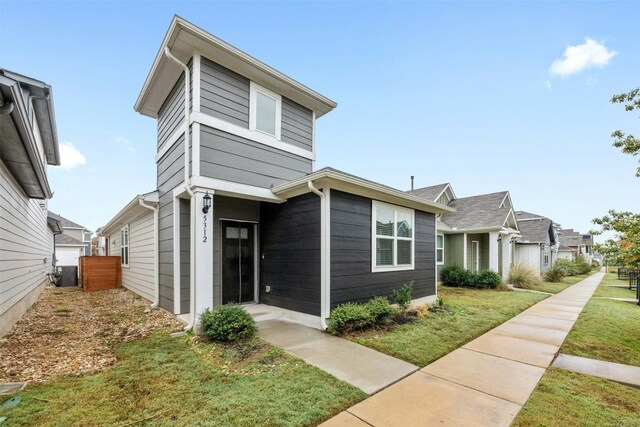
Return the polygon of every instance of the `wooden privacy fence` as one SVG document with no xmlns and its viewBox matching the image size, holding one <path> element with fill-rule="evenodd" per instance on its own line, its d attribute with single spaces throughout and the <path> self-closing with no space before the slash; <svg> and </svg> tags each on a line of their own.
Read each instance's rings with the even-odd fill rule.
<svg viewBox="0 0 640 427">
<path fill-rule="evenodd" d="M 120 256 L 82 256 L 80 259 L 80 274 L 83 291 L 87 292 L 108 289 L 120 288 L 122 283 L 121 277 L 121 265 Z"/>
</svg>

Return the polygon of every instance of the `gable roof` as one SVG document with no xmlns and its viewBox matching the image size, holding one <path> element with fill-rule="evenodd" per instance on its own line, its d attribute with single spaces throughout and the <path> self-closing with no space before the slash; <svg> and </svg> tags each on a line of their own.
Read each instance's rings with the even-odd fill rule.
<svg viewBox="0 0 640 427">
<path fill-rule="evenodd" d="M 58 245 L 77 245 L 84 246 L 84 243 L 76 239 L 65 234 L 61 234 L 56 236 L 55 240 L 55 244 Z"/>
<path fill-rule="evenodd" d="M 520 243 L 547 243 L 550 239 L 550 229 L 554 223 L 550 219 L 543 216 L 532 213 L 521 211 L 517 211 L 516 216 L 518 223 L 518 228 L 522 236 L 516 240 Z"/>
<path fill-rule="evenodd" d="M 582 235 L 578 232 L 571 229 L 564 229 L 558 231 L 559 238 L 561 246 L 565 246 L 574 247 L 581 246 L 583 243 L 583 239 Z"/>
<path fill-rule="evenodd" d="M 456 212 L 446 213 L 442 215 L 442 219 L 452 230 L 496 228 L 506 227 L 505 223 L 513 213 L 512 207 L 501 206 L 503 202 L 508 195 L 508 190 L 499 192 L 456 199 L 451 202 L 449 206 L 455 208 Z"/>
<path fill-rule="evenodd" d="M 415 196 L 424 198 L 430 201 L 436 201 L 449 184 L 450 183 L 445 183 L 436 185 L 425 187 L 407 191 L 407 193 Z"/>
<path fill-rule="evenodd" d="M 186 64 L 194 54 L 200 54 L 233 71 L 286 97 L 315 112 L 317 118 L 334 109 L 338 104 L 242 51 L 180 17 L 175 14 L 133 109 L 146 116 L 155 117 L 179 77 L 182 73 L 182 69 L 165 55 L 164 51 L 167 46 L 173 55 Z"/>
<path fill-rule="evenodd" d="M 48 213 L 48 217 L 52 218 L 59 221 L 61 224 L 63 229 L 64 228 L 74 228 L 81 229 L 89 231 L 87 228 L 59 215 L 49 211 Z"/>
</svg>

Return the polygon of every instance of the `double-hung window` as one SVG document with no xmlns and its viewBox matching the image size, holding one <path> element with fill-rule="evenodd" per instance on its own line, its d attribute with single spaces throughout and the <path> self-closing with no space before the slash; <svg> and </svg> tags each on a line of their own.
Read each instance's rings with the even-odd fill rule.
<svg viewBox="0 0 640 427">
<path fill-rule="evenodd" d="M 250 130 L 260 132 L 280 140 L 281 136 L 281 106 L 282 100 L 281 96 L 251 81 L 250 86 Z"/>
<path fill-rule="evenodd" d="M 121 265 L 125 267 L 129 267 L 129 226 L 125 225 L 121 230 Z"/>
<path fill-rule="evenodd" d="M 437 234 L 436 239 L 436 261 L 438 265 L 440 265 L 444 264 L 444 235 L 440 234 Z"/>
<path fill-rule="evenodd" d="M 372 201 L 372 272 L 385 271 L 409 270 L 414 268 L 414 211 L 409 209 L 374 201 Z"/>
</svg>

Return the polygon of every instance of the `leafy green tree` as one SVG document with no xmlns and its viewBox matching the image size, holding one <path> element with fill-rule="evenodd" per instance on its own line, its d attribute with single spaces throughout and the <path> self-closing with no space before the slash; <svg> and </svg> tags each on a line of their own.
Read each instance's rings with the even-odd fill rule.
<svg viewBox="0 0 640 427">
<path fill-rule="evenodd" d="M 606 256 L 614 264 L 637 268 L 640 268 L 640 215 L 625 211 L 619 212 L 611 209 L 606 216 L 593 219 L 593 223 L 600 226 L 602 230 L 592 230 L 590 234 L 599 235 L 604 231 L 609 231 L 614 233 L 614 237 L 606 240 L 603 244 L 596 244 L 595 247 L 597 251 Z"/>
<path fill-rule="evenodd" d="M 623 153 L 635 156 L 640 152 L 640 139 L 631 134 L 626 134 L 620 130 L 617 130 L 612 133 L 612 137 L 615 139 L 613 146 L 617 148 L 621 148 Z M 627 93 L 615 94 L 610 101 L 615 104 L 620 103 L 624 104 L 626 111 L 640 110 L 640 86 Z M 640 167 L 638 167 L 636 171 L 636 176 L 640 178 Z"/>
</svg>

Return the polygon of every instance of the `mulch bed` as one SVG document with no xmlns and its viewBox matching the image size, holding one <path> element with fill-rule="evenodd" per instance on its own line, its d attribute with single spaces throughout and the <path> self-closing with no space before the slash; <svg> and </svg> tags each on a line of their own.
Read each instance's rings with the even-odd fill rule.
<svg viewBox="0 0 640 427">
<path fill-rule="evenodd" d="M 59 376 L 92 374 L 109 368 L 116 362 L 115 348 L 117 344 L 146 337 L 159 330 L 178 331 L 182 326 L 173 315 L 159 308 L 149 309 L 149 302 L 126 289 L 117 289 L 86 293 L 77 288 L 63 288 L 47 287 L 38 300 L 15 326 L 10 334 L 0 339 L 0 383 L 19 381 L 44 382 Z"/>
</svg>

